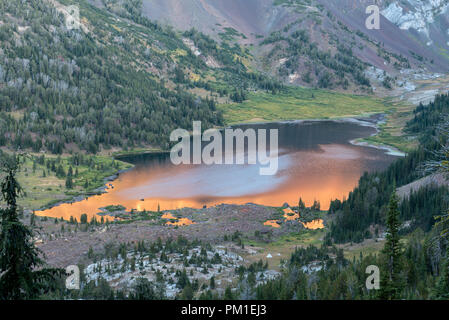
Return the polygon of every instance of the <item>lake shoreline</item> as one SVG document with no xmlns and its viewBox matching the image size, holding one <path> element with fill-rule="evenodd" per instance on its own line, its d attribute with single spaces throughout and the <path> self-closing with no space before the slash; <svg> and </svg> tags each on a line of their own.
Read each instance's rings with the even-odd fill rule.
<svg viewBox="0 0 449 320">
<path fill-rule="evenodd" d="M 380 127 L 381 124 L 385 123 L 386 113 L 371 113 L 365 115 L 337 117 L 329 118 L 306 119 L 284 120 L 279 120 L 255 122 L 238 123 L 216 128 L 217 130 L 222 131 L 226 129 L 241 126 L 263 125 L 270 124 L 296 124 L 310 122 L 327 122 L 325 121 L 355 123 L 359 125 L 371 127 L 376 129 L 376 133 L 372 134 L 371 137 L 379 135 L 382 131 Z M 406 156 L 406 153 L 399 149 L 391 145 L 384 143 L 376 143 L 365 140 L 367 138 L 359 138 L 348 141 L 353 145 L 374 148 L 387 151 L 387 155 L 402 157 Z M 154 155 L 162 155 L 169 154 L 170 150 L 142 150 L 141 152 L 137 151 L 132 151 L 113 157 L 115 159 L 132 164 L 125 159 L 134 156 L 140 156 L 149 154 Z"/>
<path fill-rule="evenodd" d="M 156 150 L 152 150 L 142 150 L 141 152 L 133 151 L 126 152 L 122 154 L 111 156 L 111 159 L 119 160 L 127 163 L 131 165 L 131 167 L 125 170 L 121 170 L 114 175 L 103 178 L 103 186 L 89 193 L 82 193 L 68 200 L 62 200 L 55 203 L 51 203 L 38 210 L 41 213 L 64 204 L 72 204 L 89 198 L 90 197 L 108 193 L 108 184 L 119 178 L 120 174 L 133 170 L 136 165 L 132 163 L 129 158 L 134 156 L 153 155 L 168 155 L 170 151 Z M 365 117 L 350 117 L 331 119 L 302 119 L 287 121 L 273 121 L 268 123 L 276 123 L 281 124 L 296 123 L 319 122 L 354 123 L 361 126 L 365 126 L 375 128 L 377 132 L 372 135 L 377 135 L 380 131 L 379 126 L 385 118 L 385 114 L 378 113 Z M 351 141 L 348 141 L 350 144 L 381 149 L 388 151 L 390 155 L 397 155 L 392 153 L 397 151 L 392 148 L 385 146 L 385 147 L 364 142 L 355 139 Z M 245 126 L 257 125 L 254 123 L 249 123 L 245 124 L 240 125 Z M 224 127 L 220 130 L 236 126 L 237 125 Z"/>
<path fill-rule="evenodd" d="M 46 211 L 64 204 L 72 204 L 86 199 L 93 196 L 101 195 L 107 193 L 108 183 L 112 182 L 119 178 L 120 174 L 122 174 L 134 169 L 134 165 L 128 169 L 120 170 L 114 175 L 103 178 L 103 186 L 100 187 L 92 191 L 88 192 L 81 192 L 77 195 L 67 199 L 68 200 L 61 200 L 55 203 L 49 203 L 42 207 L 37 210 L 31 210 L 34 211 Z"/>
</svg>

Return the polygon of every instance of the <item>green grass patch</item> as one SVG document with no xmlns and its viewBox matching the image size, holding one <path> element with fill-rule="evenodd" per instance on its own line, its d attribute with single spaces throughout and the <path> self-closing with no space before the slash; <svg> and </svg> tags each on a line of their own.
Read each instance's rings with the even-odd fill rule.
<svg viewBox="0 0 449 320">
<path fill-rule="evenodd" d="M 223 104 L 218 107 L 223 112 L 226 124 L 232 124 L 304 119 L 327 119 L 360 116 L 391 111 L 395 108 L 385 100 L 374 97 L 340 93 L 317 89 L 312 89 L 295 87 L 290 87 L 282 92 L 274 95 L 270 93 L 260 92 L 250 93 L 247 100 L 239 104 Z"/>
<path fill-rule="evenodd" d="M 322 244 L 322 239 L 327 231 L 324 230 L 303 230 L 303 231 L 282 236 L 276 240 L 269 243 L 251 240 L 244 240 L 245 246 L 252 246 L 258 249 L 256 254 L 246 256 L 245 259 L 250 263 L 259 261 L 261 259 L 269 263 L 269 268 L 276 270 L 280 270 L 280 267 L 282 260 L 289 260 L 296 247 L 306 247 L 310 245 L 319 246 Z M 265 258 L 269 254 L 273 255 L 271 259 Z"/>
<path fill-rule="evenodd" d="M 276 250 L 281 250 L 281 248 L 286 246 L 290 247 L 293 245 L 298 246 L 321 245 L 322 241 L 321 239 L 325 234 L 327 230 L 302 230 L 301 232 L 284 235 L 280 237 L 276 240 L 269 243 L 252 240 L 244 240 L 245 245 L 257 247 L 261 247 L 267 249 Z"/>
<path fill-rule="evenodd" d="M 404 152 L 408 153 L 417 148 L 418 144 L 416 137 L 411 136 L 403 131 L 406 126 L 408 121 L 414 117 L 413 111 L 417 106 L 399 103 L 400 104 L 395 104 L 394 112 L 388 112 L 385 123 L 379 125 L 380 132 L 374 136 L 362 139 L 360 140 L 375 145 L 385 145 L 392 146 Z"/>
<path fill-rule="evenodd" d="M 18 179 L 24 191 L 24 196 L 19 199 L 19 204 L 26 209 L 35 210 L 61 202 L 68 201 L 77 196 L 92 193 L 97 189 L 104 186 L 104 179 L 114 175 L 119 171 L 132 168 L 132 165 L 127 163 L 104 156 L 84 156 L 90 160 L 78 165 L 74 165 L 70 160 L 71 156 L 63 156 L 59 157 L 52 155 L 46 155 L 44 164 L 40 164 L 38 158 L 42 155 L 32 154 L 25 158 L 18 175 Z M 70 189 L 66 187 L 66 177 L 71 166 L 73 173 L 72 179 L 74 187 Z M 48 165 L 49 162 L 56 161 L 55 168 L 61 166 L 65 174 L 64 176 L 59 176 L 52 169 L 52 165 Z"/>
<path fill-rule="evenodd" d="M 295 233 L 283 236 L 282 236 L 276 241 L 270 244 L 271 246 L 275 247 L 293 244 L 300 246 L 307 246 L 312 245 L 317 246 L 321 245 L 322 241 L 321 239 L 327 231 L 324 230 L 306 230 L 299 233 Z"/>
</svg>

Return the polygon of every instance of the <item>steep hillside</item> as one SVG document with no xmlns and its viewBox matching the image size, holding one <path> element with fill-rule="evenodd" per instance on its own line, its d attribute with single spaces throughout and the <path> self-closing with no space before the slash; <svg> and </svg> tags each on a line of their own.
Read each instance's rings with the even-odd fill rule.
<svg viewBox="0 0 449 320">
<path fill-rule="evenodd" d="M 383 225 L 385 221 L 388 200 L 395 188 L 399 186 L 399 194 L 407 199 L 401 203 L 400 208 L 402 222 L 407 222 L 402 232 L 410 231 L 419 227 L 426 232 L 430 230 L 435 223 L 435 217 L 440 215 L 447 210 L 448 181 L 442 176 L 430 176 L 429 164 L 441 161 L 445 163 L 447 159 L 448 132 L 446 119 L 449 112 L 449 95 L 438 95 L 433 102 L 416 108 L 413 119 L 408 122 L 406 130 L 419 137 L 420 146 L 405 157 L 394 162 L 385 172 L 367 173 L 360 179 L 359 184 L 349 195 L 348 199 L 343 201 L 335 200 L 330 207 L 330 213 L 337 215 L 331 227 L 330 237 L 337 243 L 351 242 L 359 242 L 377 235 L 374 231 L 379 225 Z"/>
<path fill-rule="evenodd" d="M 276 76 L 287 83 L 326 88 L 338 88 L 353 91 L 369 91 L 373 87 L 381 87 L 387 90 L 405 85 L 408 79 L 405 75 L 429 72 L 449 72 L 449 35 L 448 31 L 449 21 L 448 2 L 444 0 L 427 1 L 377 1 L 382 14 L 380 30 L 369 30 L 364 26 L 368 16 L 365 12 L 366 8 L 374 3 L 367 0 L 344 0 L 338 1 L 312 0 L 143 0 L 143 14 L 152 19 L 186 30 L 193 27 L 219 40 L 235 42 L 250 46 L 255 57 L 254 64 L 258 69 Z"/>
<path fill-rule="evenodd" d="M 327 1 L 319 0 L 328 10 L 352 30 L 358 30 L 364 33 L 372 39 L 382 44 L 386 49 L 398 54 L 402 54 L 418 65 L 422 64 L 434 71 L 448 71 L 448 55 L 447 55 L 449 36 L 447 32 L 449 25 L 449 4 L 447 0 L 424 1 L 409 0 L 403 1 L 378 1 L 381 12 L 380 30 L 366 30 L 365 25 L 366 16 L 365 11 L 367 6 L 371 5 L 373 1 L 363 0 L 357 0 Z"/>
<path fill-rule="evenodd" d="M 236 46 L 219 47 L 216 43 L 202 34 L 195 32 L 184 35 L 163 27 L 136 14 L 134 2 L 120 3 L 116 10 L 99 10 L 85 1 L 34 0 L 25 2 L 17 0 L 0 1 L 0 146 L 25 149 L 47 150 L 58 154 L 66 150 L 86 150 L 94 153 L 104 148 L 126 148 L 137 146 L 168 147 L 169 132 L 178 127 L 190 128 L 193 119 L 202 120 L 205 127 L 222 125 L 222 116 L 214 107 L 220 95 L 225 99 L 242 100 L 242 90 L 251 88 L 275 90 L 278 86 L 265 78 L 250 72 L 242 62 L 248 54 Z M 67 5 L 79 4 L 81 18 L 79 28 L 69 28 L 66 23 Z M 189 38 L 196 39 L 196 47 Z"/>
<path fill-rule="evenodd" d="M 176 0 L 143 0 L 143 14 L 148 17 L 171 25 L 181 30 L 186 30 L 194 27 L 199 30 L 212 36 L 226 32 L 227 27 L 237 30 L 242 33 L 247 37 L 254 40 L 254 35 L 264 35 L 269 33 L 274 28 L 282 24 L 281 19 L 285 9 L 273 7 L 273 0 L 248 0 L 244 1 L 240 0 L 215 1 L 209 0 L 188 0 L 184 1 Z"/>
</svg>

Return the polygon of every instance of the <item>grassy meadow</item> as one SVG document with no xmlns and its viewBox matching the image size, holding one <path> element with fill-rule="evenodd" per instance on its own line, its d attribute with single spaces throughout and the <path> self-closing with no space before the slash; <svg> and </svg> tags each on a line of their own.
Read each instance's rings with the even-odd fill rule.
<svg viewBox="0 0 449 320">
<path fill-rule="evenodd" d="M 249 93 L 247 100 L 239 104 L 223 104 L 218 107 L 223 112 L 226 124 L 233 124 L 257 122 L 264 122 L 284 120 L 311 119 L 328 119 L 366 115 L 391 111 L 395 108 L 383 99 L 367 96 L 362 96 L 350 94 L 346 94 L 317 89 L 297 88 L 289 87 L 282 92 L 275 95 L 270 93 L 262 92 Z"/>
<path fill-rule="evenodd" d="M 363 140 L 372 144 L 380 144 L 392 146 L 404 152 L 409 152 L 418 146 L 418 141 L 403 132 L 403 129 L 406 125 L 408 121 L 412 119 L 413 115 L 413 111 L 416 107 L 415 105 L 405 104 L 394 104 L 394 112 L 388 112 L 387 117 L 385 122 L 379 125 L 380 132 L 377 135 L 363 139 Z"/>
<path fill-rule="evenodd" d="M 70 163 L 70 156 L 63 156 L 59 157 L 51 155 L 45 155 L 45 164 L 41 164 L 36 160 L 41 156 L 36 154 L 25 157 L 24 161 L 18 174 L 18 179 L 25 195 L 19 199 L 19 204 L 26 209 L 33 210 L 37 210 L 57 202 L 69 200 L 76 196 L 91 193 L 95 190 L 103 186 L 105 178 L 114 175 L 119 171 L 128 169 L 132 167 L 130 164 L 112 159 L 106 156 L 86 156 L 92 161 L 76 166 Z M 73 188 L 66 188 L 66 177 L 58 175 L 47 166 L 47 161 L 57 161 L 56 167 L 62 166 L 63 171 L 67 174 L 71 166 L 73 171 Z"/>
<path fill-rule="evenodd" d="M 274 241 L 270 242 L 264 242 L 248 240 L 244 240 L 245 246 L 255 249 L 257 253 L 245 257 L 250 263 L 259 261 L 261 259 L 268 262 L 270 268 L 279 271 L 281 260 L 287 260 L 297 247 L 307 247 L 310 245 L 321 246 L 323 238 L 326 232 L 325 230 L 302 230 L 299 232 L 285 235 Z M 273 255 L 271 259 L 265 258 L 269 254 Z"/>
</svg>

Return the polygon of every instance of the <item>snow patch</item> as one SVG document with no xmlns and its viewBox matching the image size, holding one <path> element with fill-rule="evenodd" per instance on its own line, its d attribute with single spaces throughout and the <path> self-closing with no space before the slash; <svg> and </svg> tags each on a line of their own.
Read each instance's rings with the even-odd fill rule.
<svg viewBox="0 0 449 320">
<path fill-rule="evenodd" d="M 421 33 L 424 33 L 429 39 L 429 24 L 435 23 L 435 17 L 441 14 L 445 14 L 449 6 L 448 0 L 430 0 L 426 1 L 408 0 L 407 1 L 412 9 L 407 11 L 396 2 L 391 3 L 390 5 L 381 12 L 384 17 L 401 29 L 408 30 L 412 28 Z"/>
</svg>

